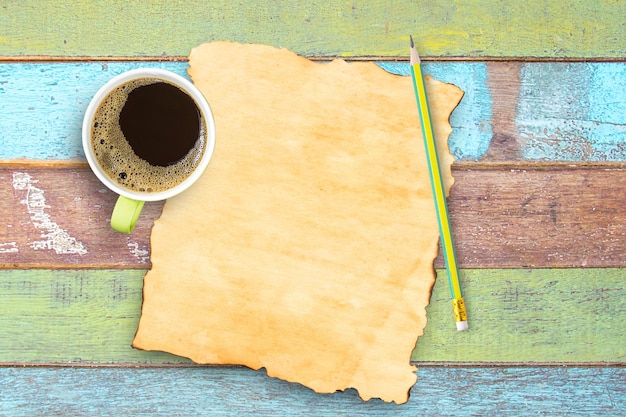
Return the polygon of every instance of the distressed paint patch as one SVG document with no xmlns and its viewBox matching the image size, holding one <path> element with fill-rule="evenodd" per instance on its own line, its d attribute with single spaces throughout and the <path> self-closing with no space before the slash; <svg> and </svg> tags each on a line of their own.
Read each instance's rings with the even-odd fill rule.
<svg viewBox="0 0 626 417">
<path fill-rule="evenodd" d="M 492 114 L 493 103 L 487 83 L 487 65 L 483 63 L 431 63 L 423 63 L 424 72 L 442 81 L 456 85 L 466 93 L 460 103 L 454 110 L 450 118 L 450 123 L 453 129 L 448 141 L 451 154 L 458 160 L 478 160 L 486 154 L 493 134 L 490 123 Z M 380 62 L 376 65 L 393 74 L 405 76 L 410 76 L 410 64 L 405 62 Z"/>
<path fill-rule="evenodd" d="M 50 215 L 46 213 L 46 209 L 50 208 L 46 201 L 43 190 L 35 186 L 39 181 L 33 179 L 28 173 L 18 172 L 14 172 L 12 185 L 15 190 L 20 191 L 26 191 L 26 197 L 20 203 L 26 205 L 29 216 L 34 227 L 41 230 L 41 235 L 42 240 L 35 241 L 30 244 L 31 248 L 35 250 L 53 250 L 58 254 L 77 254 L 81 255 L 88 254 L 82 243 L 75 238 L 71 236 L 55 222 L 51 220 Z"/>
<path fill-rule="evenodd" d="M 0 243 L 0 253 L 18 253 L 19 249 L 16 243 L 17 242 L 9 242 L 7 243 Z"/>
<path fill-rule="evenodd" d="M 129 242 L 128 241 L 127 246 L 131 254 L 138 259 L 140 263 L 146 263 L 148 262 L 150 258 L 150 254 L 149 250 L 145 249 L 139 247 L 139 244 L 136 242 Z"/>
<path fill-rule="evenodd" d="M 531 160 L 570 161 L 626 161 L 626 63 L 534 63 L 523 65 L 520 71 L 520 96 L 516 124 L 523 142 L 522 153 L 525 158 Z"/>
</svg>

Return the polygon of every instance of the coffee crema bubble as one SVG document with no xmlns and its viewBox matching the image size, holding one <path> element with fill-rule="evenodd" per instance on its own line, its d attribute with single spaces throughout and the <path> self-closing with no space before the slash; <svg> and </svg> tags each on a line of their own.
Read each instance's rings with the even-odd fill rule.
<svg viewBox="0 0 626 417">
<path fill-rule="evenodd" d="M 130 81 L 115 88 L 101 102 L 95 113 L 91 130 L 91 143 L 96 160 L 106 175 L 113 181 L 122 187 L 132 191 L 149 193 L 165 191 L 178 185 L 188 178 L 197 167 L 203 155 L 206 141 L 206 125 L 193 98 L 176 86 L 162 79 L 149 77 Z"/>
</svg>

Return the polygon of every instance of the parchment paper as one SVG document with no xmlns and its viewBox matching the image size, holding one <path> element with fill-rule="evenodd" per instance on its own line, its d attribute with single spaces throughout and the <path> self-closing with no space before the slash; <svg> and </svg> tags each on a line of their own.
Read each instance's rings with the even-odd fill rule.
<svg viewBox="0 0 626 417">
<path fill-rule="evenodd" d="M 378 397 L 385 401 L 406 402 L 410 388 L 416 381 L 416 367 L 409 364 L 412 351 L 426 324 L 425 310 L 435 278 L 433 264 L 438 248 L 438 229 L 411 78 L 389 74 L 372 63 L 347 63 L 341 60 L 318 64 L 288 51 L 267 46 L 219 42 L 200 45 L 191 52 L 189 73 L 213 108 L 217 127 L 216 151 L 207 171 L 189 190 L 167 202 L 150 235 L 152 269 L 145 275 L 142 314 L 133 346 L 140 349 L 165 351 L 207 364 L 239 364 L 255 369 L 266 368 L 268 375 L 303 384 L 322 394 L 355 387 L 363 399 Z M 427 85 L 445 180 L 451 186 L 448 117 L 463 95 L 457 87 L 428 78 Z"/>
</svg>

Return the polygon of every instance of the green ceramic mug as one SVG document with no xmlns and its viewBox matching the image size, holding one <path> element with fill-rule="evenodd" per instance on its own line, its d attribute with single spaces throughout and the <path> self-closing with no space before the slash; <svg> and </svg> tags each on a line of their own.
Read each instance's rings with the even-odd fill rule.
<svg viewBox="0 0 626 417">
<path fill-rule="evenodd" d="M 211 159 L 215 144 L 215 125 L 211 109 L 203 94 L 188 80 L 172 72 L 160 69 L 135 69 L 117 75 L 101 87 L 90 102 L 83 120 L 82 133 L 83 148 L 88 162 L 95 175 L 111 190 L 119 195 L 111 217 L 111 225 L 114 230 L 124 233 L 131 233 L 138 219 L 145 202 L 164 200 L 179 194 L 190 186 L 203 174 Z"/>
</svg>

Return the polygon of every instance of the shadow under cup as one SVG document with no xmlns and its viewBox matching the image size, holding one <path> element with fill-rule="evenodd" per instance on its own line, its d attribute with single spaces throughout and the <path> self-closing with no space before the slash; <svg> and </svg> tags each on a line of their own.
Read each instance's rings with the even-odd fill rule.
<svg viewBox="0 0 626 417">
<path fill-rule="evenodd" d="M 132 232 L 145 201 L 157 201 L 167 199 L 185 190 L 201 176 L 211 159 L 215 143 L 215 127 L 212 112 L 202 93 L 191 82 L 176 74 L 162 69 L 138 69 L 123 73 L 113 78 L 100 88 L 88 106 L 83 122 L 82 137 L 85 154 L 91 168 L 98 178 L 110 189 L 119 195 L 111 220 L 111 226 L 119 232 L 128 233 Z"/>
</svg>

